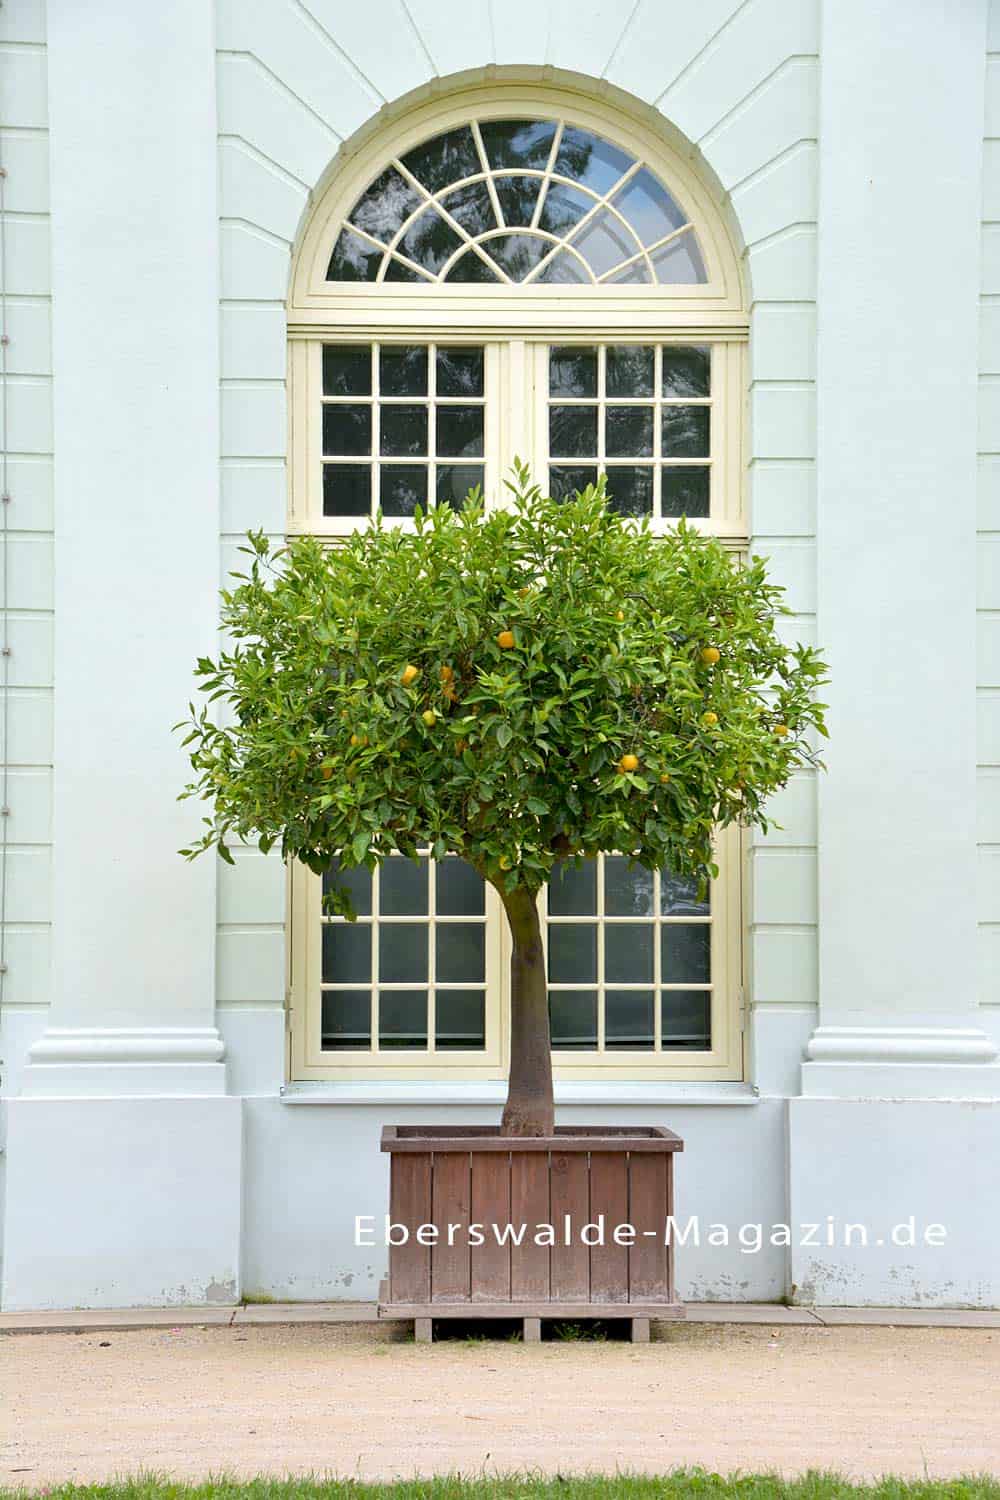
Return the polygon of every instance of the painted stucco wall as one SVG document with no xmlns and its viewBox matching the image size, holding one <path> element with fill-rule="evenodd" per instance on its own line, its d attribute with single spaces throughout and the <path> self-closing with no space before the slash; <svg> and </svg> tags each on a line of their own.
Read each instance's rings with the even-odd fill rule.
<svg viewBox="0 0 1000 1500">
<path fill-rule="evenodd" d="M 990 0 L 984 120 L 979 385 L 979 463 L 977 558 L 977 708 L 979 939 L 979 996 L 986 1022 L 1000 1039 L 1000 2 Z"/>
</svg>

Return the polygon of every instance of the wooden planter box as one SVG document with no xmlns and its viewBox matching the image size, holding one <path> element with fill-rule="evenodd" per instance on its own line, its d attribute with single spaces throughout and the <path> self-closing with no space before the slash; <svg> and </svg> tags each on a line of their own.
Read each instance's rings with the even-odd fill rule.
<svg viewBox="0 0 1000 1500">
<path fill-rule="evenodd" d="M 685 1314 L 675 1292 L 673 1246 L 665 1241 L 666 1221 L 673 1212 L 673 1155 L 684 1148 L 679 1136 L 661 1127 L 557 1127 L 554 1137 L 502 1138 L 496 1126 L 385 1126 L 380 1148 L 390 1154 L 390 1221 L 409 1230 L 407 1242 L 389 1246 L 389 1275 L 380 1288 L 378 1317 L 414 1318 L 418 1342 L 432 1338 L 432 1319 L 446 1317 L 523 1318 L 525 1340 L 539 1339 L 541 1319 L 630 1318 L 633 1340 L 648 1340 L 650 1318 L 679 1318 Z M 585 1243 L 580 1234 L 586 1225 L 597 1225 L 604 1216 L 604 1243 Z M 520 1244 L 498 1238 L 510 1224 L 515 1230 L 527 1226 Z M 554 1243 L 535 1243 L 538 1225 L 552 1225 Z M 469 1225 L 482 1225 L 483 1244 L 470 1243 Z M 635 1229 L 631 1244 L 627 1229 L 616 1243 L 613 1232 L 619 1225 Z M 416 1237 L 419 1226 L 432 1226 L 422 1242 Z"/>
</svg>

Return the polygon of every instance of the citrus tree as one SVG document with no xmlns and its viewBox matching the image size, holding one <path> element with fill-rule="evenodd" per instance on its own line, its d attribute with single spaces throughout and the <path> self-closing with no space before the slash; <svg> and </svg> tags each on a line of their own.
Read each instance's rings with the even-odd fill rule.
<svg viewBox="0 0 1000 1500">
<path fill-rule="evenodd" d="M 275 551 L 261 535 L 249 535 L 249 568 L 221 598 L 230 647 L 196 667 L 209 702 L 184 722 L 196 779 L 185 791 L 212 804 L 202 837 L 185 855 L 249 840 L 302 861 L 314 872 L 377 865 L 392 853 L 462 856 L 497 890 L 512 932 L 510 1082 L 501 1130 L 510 1135 L 551 1134 L 553 1110 L 547 987 L 536 897 L 558 863 L 612 851 L 704 881 L 715 875 L 713 832 L 737 820 L 766 828 L 765 802 L 797 766 L 815 762 L 812 731 L 826 732 L 815 690 L 825 670 L 814 649 L 783 644 L 775 625 L 785 610 L 760 558 L 740 566 L 721 544 L 684 526 L 664 538 L 610 509 L 602 484 L 562 503 L 543 496 L 517 464 L 509 507 L 486 512 L 475 491 L 460 513 L 441 506 L 416 515 L 412 531 L 375 523 L 331 547 L 305 537 Z M 327 898 L 342 915 L 354 917 L 346 890 Z M 228 710 L 217 723 L 209 704 L 220 698 Z"/>
</svg>

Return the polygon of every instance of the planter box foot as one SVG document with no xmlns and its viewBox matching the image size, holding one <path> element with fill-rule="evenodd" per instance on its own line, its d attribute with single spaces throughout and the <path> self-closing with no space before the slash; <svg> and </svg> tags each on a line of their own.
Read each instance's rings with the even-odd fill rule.
<svg viewBox="0 0 1000 1500">
<path fill-rule="evenodd" d="M 414 1321 L 415 1342 L 419 1344 L 429 1344 L 433 1342 L 433 1319 L 428 1317 L 418 1317 Z"/>
<path fill-rule="evenodd" d="M 634 1343 L 650 1343 L 650 1318 L 633 1318 L 631 1321 L 631 1341 Z"/>
<path fill-rule="evenodd" d="M 541 1321 L 540 1317 L 525 1317 L 523 1320 L 523 1341 L 526 1343 L 537 1343 L 541 1341 Z"/>
</svg>

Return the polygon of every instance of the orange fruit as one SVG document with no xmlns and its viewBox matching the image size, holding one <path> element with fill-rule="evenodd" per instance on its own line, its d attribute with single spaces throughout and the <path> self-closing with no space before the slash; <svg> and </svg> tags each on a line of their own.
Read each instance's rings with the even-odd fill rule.
<svg viewBox="0 0 1000 1500">
<path fill-rule="evenodd" d="M 623 611 L 619 609 L 616 614 L 616 619 L 620 622 L 624 621 L 625 616 Z"/>
<path fill-rule="evenodd" d="M 718 715 L 712 711 L 707 711 L 702 716 L 702 720 L 704 724 L 711 727 L 719 724 Z"/>
<path fill-rule="evenodd" d="M 515 645 L 515 637 L 513 632 L 509 629 L 505 629 L 498 634 L 496 638 L 498 646 L 502 649 L 512 649 Z"/>
<path fill-rule="evenodd" d="M 351 733 L 349 744 L 353 747 L 356 747 L 362 744 L 361 737 L 355 733 Z"/>
<path fill-rule="evenodd" d="M 664 773 L 660 775 L 659 780 L 661 784 L 666 784 L 670 782 L 671 778 L 669 773 Z"/>
<path fill-rule="evenodd" d="M 721 652 L 714 646 L 708 646 L 701 649 L 700 655 L 703 662 L 709 665 L 714 665 L 720 660 Z"/>
<path fill-rule="evenodd" d="M 454 677 L 454 672 L 451 666 L 447 665 L 443 665 L 440 669 L 440 678 L 441 682 L 446 684 L 451 682 Z"/>
<path fill-rule="evenodd" d="M 639 764 L 638 757 L 630 752 L 622 756 L 618 763 L 618 768 L 621 773 L 633 772 L 637 769 Z"/>
<path fill-rule="evenodd" d="M 421 716 L 424 723 L 428 728 L 432 728 L 436 722 L 437 716 L 433 710 L 429 709 L 423 712 Z"/>
<path fill-rule="evenodd" d="M 333 767 L 325 764 L 321 769 L 322 778 L 327 780 L 332 779 L 333 773 Z"/>
<path fill-rule="evenodd" d="M 408 686 L 419 676 L 419 668 L 412 664 L 407 664 L 401 675 L 401 680 L 403 687 Z"/>
</svg>

